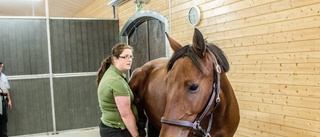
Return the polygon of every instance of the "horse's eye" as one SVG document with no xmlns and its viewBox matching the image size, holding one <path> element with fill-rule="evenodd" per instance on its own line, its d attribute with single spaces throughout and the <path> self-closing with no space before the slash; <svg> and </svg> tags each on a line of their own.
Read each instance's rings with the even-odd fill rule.
<svg viewBox="0 0 320 137">
<path fill-rule="evenodd" d="M 191 85 L 190 85 L 188 89 L 190 93 L 195 93 L 197 90 L 198 89 L 198 85 L 197 84 L 193 84 Z"/>
</svg>

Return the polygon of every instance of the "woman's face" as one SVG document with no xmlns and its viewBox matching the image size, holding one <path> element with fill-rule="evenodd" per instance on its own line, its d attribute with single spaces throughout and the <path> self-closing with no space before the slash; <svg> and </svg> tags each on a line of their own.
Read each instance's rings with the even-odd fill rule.
<svg viewBox="0 0 320 137">
<path fill-rule="evenodd" d="M 131 69 L 132 62 L 133 56 L 132 50 L 130 49 L 124 49 L 122 53 L 119 56 L 119 58 L 114 58 L 114 65 L 122 72 L 126 71 L 127 70 Z"/>
</svg>

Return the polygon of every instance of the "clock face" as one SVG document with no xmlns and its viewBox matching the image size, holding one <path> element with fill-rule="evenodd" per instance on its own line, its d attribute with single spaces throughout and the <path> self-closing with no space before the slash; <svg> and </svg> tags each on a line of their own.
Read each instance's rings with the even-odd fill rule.
<svg viewBox="0 0 320 137">
<path fill-rule="evenodd" d="M 200 16 L 201 18 L 200 14 L 200 10 L 197 6 L 193 6 L 195 7 L 192 7 L 189 9 L 188 18 L 189 23 L 193 26 L 199 25 L 198 24 L 200 21 Z"/>
</svg>

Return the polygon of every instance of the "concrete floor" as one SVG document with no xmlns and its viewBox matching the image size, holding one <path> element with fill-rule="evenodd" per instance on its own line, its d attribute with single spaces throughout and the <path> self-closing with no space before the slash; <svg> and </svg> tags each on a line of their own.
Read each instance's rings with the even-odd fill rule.
<svg viewBox="0 0 320 137">
<path fill-rule="evenodd" d="M 98 127 L 92 127 L 94 128 L 89 128 L 73 130 L 61 131 L 56 134 L 50 133 L 33 134 L 29 135 L 12 136 L 9 137 L 100 137 L 99 131 Z"/>
</svg>

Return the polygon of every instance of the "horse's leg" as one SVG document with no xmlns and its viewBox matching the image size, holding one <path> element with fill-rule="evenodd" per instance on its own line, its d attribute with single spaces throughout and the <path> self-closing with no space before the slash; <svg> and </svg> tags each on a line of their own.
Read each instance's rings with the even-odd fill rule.
<svg viewBox="0 0 320 137">
<path fill-rule="evenodd" d="M 139 117 L 138 124 L 137 123 L 138 131 L 140 136 L 146 136 L 146 129 L 145 131 L 146 124 L 146 120 L 141 118 L 142 117 Z"/>
<path fill-rule="evenodd" d="M 148 121 L 147 123 L 148 129 L 147 128 L 148 137 L 159 137 L 160 132 L 156 127 L 151 124 L 149 120 Z"/>
<path fill-rule="evenodd" d="M 135 96 L 134 103 L 137 109 L 138 113 L 138 119 L 137 124 L 138 132 L 140 136 L 146 136 L 146 130 L 145 130 L 147 119 L 146 115 L 145 115 L 142 102 L 140 98 L 137 97 L 139 96 L 135 94 Z M 134 93 L 136 93 L 135 91 Z"/>
</svg>

